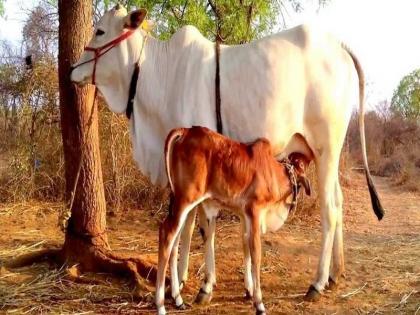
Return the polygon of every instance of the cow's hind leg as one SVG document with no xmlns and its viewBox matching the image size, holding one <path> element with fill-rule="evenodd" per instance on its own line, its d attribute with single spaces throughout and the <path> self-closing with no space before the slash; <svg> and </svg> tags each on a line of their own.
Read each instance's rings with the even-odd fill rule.
<svg viewBox="0 0 420 315">
<path fill-rule="evenodd" d="M 309 301 L 315 301 L 319 299 L 320 294 L 328 283 L 329 275 L 329 270 L 332 253 L 332 249 L 335 236 L 337 222 L 338 212 L 335 195 L 340 151 L 334 152 L 324 151 L 317 162 L 317 167 L 319 188 L 321 213 L 322 235 L 321 252 L 318 264 L 318 269 L 315 282 L 310 286 L 306 294 L 305 299 Z"/>
<path fill-rule="evenodd" d="M 188 278 L 188 273 L 189 257 L 191 241 L 195 225 L 195 220 L 197 211 L 196 209 L 201 206 L 199 205 L 189 213 L 183 228 L 181 232 L 180 239 L 181 242 L 180 247 L 179 261 L 178 268 L 178 278 L 180 282 L 179 286 L 181 291 Z"/>
<path fill-rule="evenodd" d="M 344 261 L 343 238 L 343 196 L 341 188 L 339 181 L 337 176 L 335 187 L 335 196 L 337 219 L 335 232 L 334 236 L 333 251 L 333 255 L 332 266 L 328 283 L 328 289 L 334 289 L 339 280 L 340 276 L 344 273 Z"/>
<path fill-rule="evenodd" d="M 203 223 L 200 223 L 200 227 L 204 230 L 205 252 L 205 279 L 196 298 L 195 303 L 200 304 L 205 304 L 210 303 L 211 299 L 212 299 L 213 287 L 216 283 L 215 263 L 214 248 L 215 233 L 216 221 L 216 217 L 212 217 L 206 221 L 207 227 L 202 227 Z"/>
</svg>

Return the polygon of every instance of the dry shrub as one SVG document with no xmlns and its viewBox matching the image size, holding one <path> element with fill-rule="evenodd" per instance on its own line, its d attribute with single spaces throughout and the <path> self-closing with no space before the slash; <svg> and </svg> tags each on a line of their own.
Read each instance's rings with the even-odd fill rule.
<svg viewBox="0 0 420 315">
<path fill-rule="evenodd" d="M 420 191 L 420 185 L 419 181 L 420 175 L 420 125 L 417 121 L 406 119 L 387 110 L 386 104 L 382 104 L 382 111 L 373 111 L 366 114 L 365 118 L 367 149 L 369 162 L 373 175 L 382 176 L 393 178 L 395 184 L 412 191 Z M 348 134 L 349 148 L 353 161 L 358 164 L 362 164 L 362 158 L 360 146 L 360 136 L 358 131 L 357 114 L 355 113 L 350 123 Z"/>
<path fill-rule="evenodd" d="M 168 196 L 167 191 L 151 184 L 149 180 L 141 173 L 133 158 L 131 139 L 130 139 L 128 122 L 125 116 L 121 115 L 117 115 L 109 111 L 102 98 L 99 103 L 100 123 L 100 140 L 102 167 L 104 178 L 104 184 L 108 208 L 108 212 L 116 214 L 121 212 L 125 208 L 136 208 L 147 209 L 157 211 L 162 208 Z"/>
<path fill-rule="evenodd" d="M 291 216 L 292 222 L 303 220 L 307 218 L 311 218 L 313 216 L 318 214 L 319 205 L 318 196 L 318 185 L 315 166 L 313 161 L 308 169 L 306 174 L 311 184 L 311 196 L 307 196 L 302 188 L 298 197 L 298 202 L 297 206 L 295 210 L 296 212 Z"/>
<path fill-rule="evenodd" d="M 13 131 L 1 129 L 0 138 L 5 145 L 0 153 L 1 166 L 0 171 L 0 202 L 16 202 L 34 199 L 47 201 L 63 199 L 65 187 L 64 176 L 64 165 L 60 127 L 58 120 L 51 124 L 51 120 L 39 119 L 34 124 L 36 132 L 31 138 L 27 131 L 28 125 L 27 121 L 33 115 L 29 110 L 27 116 L 23 111 L 18 114 L 17 119 L 19 123 Z M 151 184 L 146 177 L 141 174 L 132 157 L 132 148 L 127 121 L 124 116 L 111 113 L 101 99 L 99 103 L 100 139 L 102 166 L 108 212 L 112 214 L 120 213 L 124 208 L 138 208 L 156 210 L 162 208 L 162 202 L 166 202 L 167 192 Z M 58 117 L 58 106 L 53 111 L 53 116 Z"/>
</svg>

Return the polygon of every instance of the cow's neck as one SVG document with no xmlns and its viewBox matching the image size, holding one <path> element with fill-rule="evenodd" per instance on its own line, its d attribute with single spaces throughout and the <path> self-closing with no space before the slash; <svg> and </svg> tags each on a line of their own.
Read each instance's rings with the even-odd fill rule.
<svg viewBox="0 0 420 315">
<path fill-rule="evenodd" d="M 151 111 L 163 111 L 166 104 L 166 99 L 168 76 L 168 72 L 170 72 L 169 63 L 172 53 L 169 48 L 169 42 L 160 41 L 154 38 L 149 38 L 144 49 L 144 59 L 141 64 L 136 96 L 137 107 L 142 111 L 150 112 Z"/>
<path fill-rule="evenodd" d="M 98 83 L 98 87 L 112 111 L 118 113 L 123 113 L 126 109 L 126 105 L 128 101 L 130 83 L 134 69 L 135 64 L 139 58 L 141 48 L 133 45 L 126 45 L 127 53 L 114 59 L 114 62 L 119 64 L 116 68 L 117 72 L 110 76 L 107 82 Z"/>
<path fill-rule="evenodd" d="M 134 156 L 141 170 L 154 183 L 165 185 L 167 181 L 163 161 L 163 149 L 166 136 L 171 128 L 183 126 L 189 127 L 193 124 L 202 125 L 214 128 L 207 122 L 200 118 L 205 116 L 212 124 L 215 120 L 212 116 L 214 109 L 204 102 L 208 101 L 214 103 L 204 98 L 197 104 L 192 105 L 188 99 L 189 95 L 194 95 L 194 84 L 200 84 L 188 78 L 189 69 L 182 66 L 188 60 L 193 49 L 195 54 L 200 55 L 201 48 L 191 44 L 192 40 L 181 33 L 175 35 L 171 40 L 163 42 L 153 38 L 149 38 L 145 47 L 144 58 L 140 68 L 140 73 L 135 101 L 131 130 L 134 152 Z M 207 108 L 208 114 L 203 109 Z M 190 109 L 189 113 L 184 109 Z M 202 71 L 201 67 L 198 71 Z"/>
<path fill-rule="evenodd" d="M 171 116 L 168 108 L 167 92 L 169 88 L 168 83 L 171 79 L 169 74 L 173 65 L 170 61 L 174 53 L 170 49 L 170 42 L 164 42 L 153 38 L 149 38 L 144 49 L 144 59 L 141 64 L 139 77 L 131 122 L 131 134 L 133 146 L 133 155 L 141 171 L 155 184 L 163 186 L 167 184 L 163 160 L 163 148 L 166 135 L 170 126 L 167 120 Z"/>
</svg>

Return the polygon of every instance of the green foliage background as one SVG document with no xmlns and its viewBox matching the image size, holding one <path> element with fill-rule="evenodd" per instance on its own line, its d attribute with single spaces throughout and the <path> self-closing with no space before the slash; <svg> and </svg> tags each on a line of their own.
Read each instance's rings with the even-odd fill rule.
<svg viewBox="0 0 420 315">
<path fill-rule="evenodd" d="M 406 118 L 417 120 L 420 120 L 420 69 L 418 69 L 403 77 L 393 95 L 391 105 L 391 110 L 395 113 L 397 113 Z"/>
<path fill-rule="evenodd" d="M 191 24 L 197 27 L 203 35 L 211 40 L 217 39 L 227 44 L 240 44 L 262 36 L 272 31 L 275 26 L 278 25 L 278 17 L 285 12 L 286 7 L 299 12 L 302 8 L 302 1 L 296 0 L 274 0 L 270 1 L 262 0 L 161 0 L 154 1 L 148 0 L 128 0 L 121 3 L 129 9 L 135 7 L 148 9 L 150 18 L 157 24 L 155 32 L 161 39 L 166 39 L 172 35 L 176 30 L 185 25 Z M 103 0 L 103 5 L 105 10 L 110 8 L 118 2 L 114 0 Z M 327 1 L 321 0 L 319 5 L 323 5 Z"/>
</svg>

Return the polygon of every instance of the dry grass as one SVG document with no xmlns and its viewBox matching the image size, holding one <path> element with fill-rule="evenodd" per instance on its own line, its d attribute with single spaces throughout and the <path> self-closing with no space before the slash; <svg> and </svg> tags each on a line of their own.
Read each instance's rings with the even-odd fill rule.
<svg viewBox="0 0 420 315">
<path fill-rule="evenodd" d="M 0 301 L 0 314 L 3 310 L 8 314 L 82 314 L 113 313 L 138 314 L 146 307 L 150 309 L 150 301 L 136 301 L 132 292 L 133 288 L 130 279 L 116 279 L 109 275 L 103 274 L 86 274 L 80 275 L 67 266 L 58 267 L 44 263 L 16 269 L 5 269 L 4 264 L 15 258 L 37 252 L 54 244 L 62 242 L 62 235 L 56 223 L 59 209 L 61 209 L 61 204 L 45 203 L 35 203 L 6 204 L 0 207 L 0 223 L 11 222 L 3 232 L 6 238 L 0 238 Z M 121 250 L 129 243 L 126 239 L 116 239 L 112 243 Z M 14 239 L 6 247 L 4 243 L 11 235 Z M 20 224 L 29 221 L 26 229 L 22 229 Z M 128 311 L 121 312 L 121 308 L 128 309 Z M 40 224 L 47 222 L 46 226 Z"/>
<path fill-rule="evenodd" d="M 44 264 L 36 267 L 21 268 L 16 273 L 8 271 L 3 268 L 0 277 L 0 309 L 6 310 L 8 314 L 79 314 L 110 313 L 121 313 L 121 308 L 129 306 L 130 311 L 125 313 L 137 313 L 146 307 L 151 307 L 148 302 L 135 302 L 128 281 L 116 283 L 114 279 L 108 279 L 105 275 L 101 275 L 89 278 L 89 275 L 79 278 L 75 281 L 71 276 L 65 266 L 58 269 L 52 269 Z"/>
</svg>

